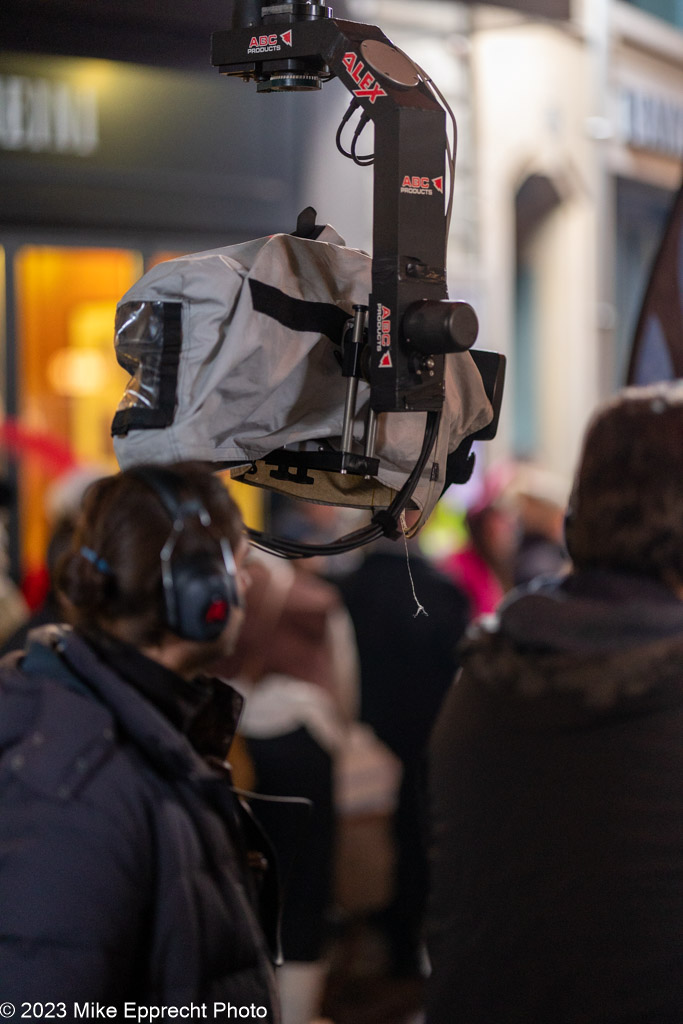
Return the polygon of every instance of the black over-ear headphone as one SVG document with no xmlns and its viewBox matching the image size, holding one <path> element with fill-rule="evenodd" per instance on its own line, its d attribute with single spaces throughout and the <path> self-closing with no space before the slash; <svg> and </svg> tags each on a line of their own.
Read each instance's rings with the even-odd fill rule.
<svg viewBox="0 0 683 1024">
<path fill-rule="evenodd" d="M 241 606 L 237 584 L 235 560 L 228 538 L 216 539 L 217 549 L 215 554 L 208 551 L 187 556 L 175 554 L 176 543 L 188 520 L 197 519 L 203 528 L 211 526 L 211 517 L 199 497 L 180 499 L 179 492 L 184 483 L 183 478 L 165 466 L 138 466 L 128 471 L 144 483 L 154 492 L 171 519 L 172 529 L 160 552 L 163 589 L 166 614 L 166 623 L 170 631 L 182 638 L 199 642 L 217 639 L 229 620 L 230 608 Z"/>
</svg>

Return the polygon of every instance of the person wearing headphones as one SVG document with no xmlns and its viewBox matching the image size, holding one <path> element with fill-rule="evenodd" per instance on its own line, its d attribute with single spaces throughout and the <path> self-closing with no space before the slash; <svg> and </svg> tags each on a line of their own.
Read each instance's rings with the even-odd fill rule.
<svg viewBox="0 0 683 1024">
<path fill-rule="evenodd" d="M 259 833 L 231 787 L 227 754 L 242 702 L 238 694 L 220 680 L 201 674 L 232 651 L 242 621 L 247 543 L 238 509 L 219 479 L 199 463 L 184 463 L 166 467 L 139 466 L 97 481 L 88 489 L 72 541 L 57 570 L 57 585 L 72 625 L 49 626 L 30 635 L 26 651 L 8 655 L 0 664 L 0 999 L 13 1004 L 54 1004 L 56 1019 L 93 1015 L 92 1007 L 123 1007 L 176 1007 L 182 1017 L 203 1006 L 205 1019 L 228 1020 L 243 1016 L 278 1022 L 272 961 L 277 955 L 275 910 L 268 916 L 270 881 Z"/>
</svg>

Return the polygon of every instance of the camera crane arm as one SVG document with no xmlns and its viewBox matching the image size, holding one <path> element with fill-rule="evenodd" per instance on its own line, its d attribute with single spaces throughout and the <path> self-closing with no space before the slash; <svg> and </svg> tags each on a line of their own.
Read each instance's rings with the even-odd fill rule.
<svg viewBox="0 0 683 1024">
<path fill-rule="evenodd" d="M 372 292 L 369 298 L 368 339 L 370 402 L 373 412 L 440 411 L 444 396 L 444 353 L 469 349 L 476 338 L 477 318 L 467 303 L 447 303 L 446 266 L 447 217 L 444 209 L 448 142 L 445 111 L 420 69 L 376 27 L 332 18 L 330 9 L 319 4 L 301 2 L 236 8 L 236 27 L 212 34 L 212 63 L 222 73 L 256 81 L 259 91 L 292 91 L 318 89 L 323 81 L 335 76 L 350 92 L 364 119 L 373 121 L 375 132 Z"/>
</svg>

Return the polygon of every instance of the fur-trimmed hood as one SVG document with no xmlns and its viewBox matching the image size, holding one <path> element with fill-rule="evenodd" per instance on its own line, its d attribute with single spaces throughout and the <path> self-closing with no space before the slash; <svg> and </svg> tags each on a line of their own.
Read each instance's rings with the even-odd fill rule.
<svg viewBox="0 0 683 1024">
<path fill-rule="evenodd" d="M 493 688 L 531 697 L 552 693 L 580 694 L 584 705 L 603 708 L 613 706 L 619 698 L 643 694 L 664 683 L 683 679 L 683 602 L 673 592 L 655 580 L 602 570 L 584 570 L 553 581 L 543 581 L 511 593 L 496 615 L 480 620 L 471 630 L 464 643 L 463 662 L 469 676 Z"/>
</svg>

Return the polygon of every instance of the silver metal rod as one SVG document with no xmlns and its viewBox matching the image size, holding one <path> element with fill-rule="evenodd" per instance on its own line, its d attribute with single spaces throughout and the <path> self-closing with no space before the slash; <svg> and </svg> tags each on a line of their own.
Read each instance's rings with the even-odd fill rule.
<svg viewBox="0 0 683 1024">
<path fill-rule="evenodd" d="M 374 458 L 377 434 L 378 419 L 377 415 L 373 409 L 369 407 L 366 418 L 365 428 L 364 451 L 365 458 Z"/>
<path fill-rule="evenodd" d="M 368 460 L 375 458 L 375 446 L 377 442 L 377 414 L 374 409 L 369 408 L 366 420 L 366 442 L 364 454 Z"/>
<path fill-rule="evenodd" d="M 363 344 L 366 315 L 368 307 L 358 304 L 354 306 L 354 321 L 352 331 L 352 344 L 359 346 Z"/>
<path fill-rule="evenodd" d="M 355 377 L 348 377 L 347 384 L 343 423 L 342 440 L 341 446 L 343 452 L 352 452 L 353 431 L 358 387 L 358 379 Z"/>
<path fill-rule="evenodd" d="M 361 347 L 364 341 L 365 322 L 367 307 L 360 305 L 354 305 L 354 316 L 352 330 L 352 335 L 347 344 L 354 346 L 355 352 L 351 363 L 345 371 L 353 374 L 347 377 L 347 383 L 342 430 L 341 448 L 342 452 L 351 453 L 353 441 L 353 429 L 356 411 L 358 384 L 358 361 Z M 347 353 L 351 353 L 350 348 Z"/>
</svg>

